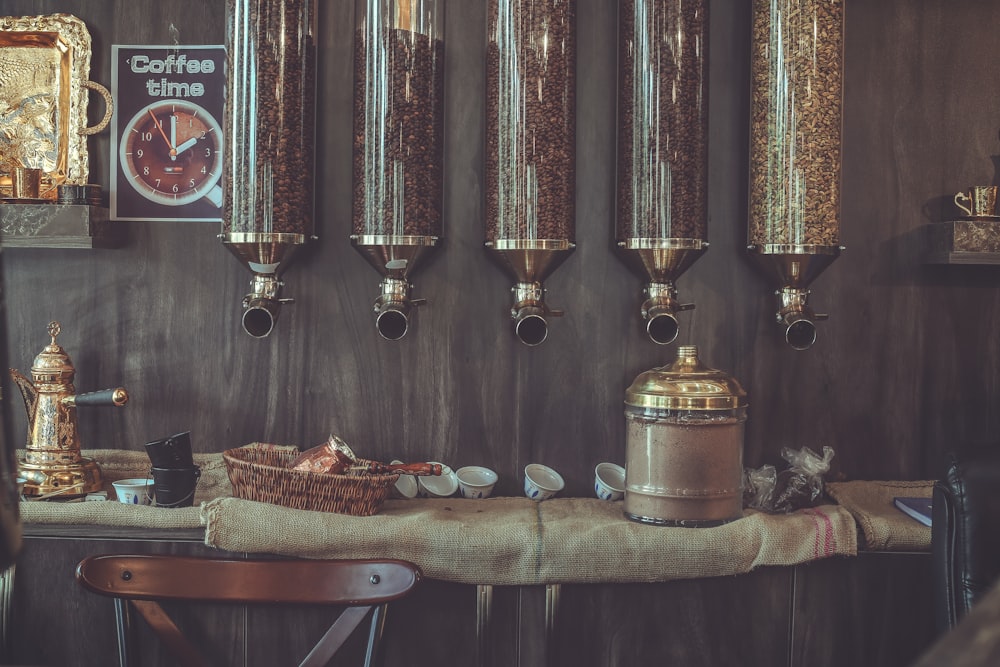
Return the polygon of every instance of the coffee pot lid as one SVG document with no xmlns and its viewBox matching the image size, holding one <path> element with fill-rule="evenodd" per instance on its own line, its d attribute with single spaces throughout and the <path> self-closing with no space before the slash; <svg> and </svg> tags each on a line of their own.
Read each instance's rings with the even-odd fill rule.
<svg viewBox="0 0 1000 667">
<path fill-rule="evenodd" d="M 51 337 L 51 341 L 36 357 L 32 366 L 32 373 L 36 381 L 72 381 L 75 369 L 68 355 L 62 347 L 56 342 L 56 337 L 61 333 L 61 327 L 58 321 L 53 321 L 48 324 L 48 332 Z"/>
<path fill-rule="evenodd" d="M 747 406 L 746 393 L 737 380 L 724 372 L 704 366 L 698 357 L 697 345 L 679 346 L 676 360 L 670 364 L 641 373 L 626 391 L 625 403 L 630 406 L 645 408 L 680 410 L 726 410 Z"/>
</svg>

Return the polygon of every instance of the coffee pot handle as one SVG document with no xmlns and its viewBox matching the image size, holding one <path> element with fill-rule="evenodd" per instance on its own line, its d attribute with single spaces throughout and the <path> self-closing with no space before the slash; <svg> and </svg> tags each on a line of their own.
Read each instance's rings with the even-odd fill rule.
<svg viewBox="0 0 1000 667">
<path fill-rule="evenodd" d="M 972 216 L 973 214 L 971 207 L 972 200 L 966 193 L 962 192 L 957 192 L 954 197 L 954 202 L 957 207 L 964 211 L 967 215 Z M 967 207 L 960 203 L 960 199 L 966 200 L 970 203 L 970 207 Z"/>
<path fill-rule="evenodd" d="M 128 402 L 128 394 L 124 388 L 119 387 L 112 389 L 108 389 L 85 393 L 67 397 L 63 399 L 63 403 L 68 405 L 83 406 L 111 406 L 122 407 Z"/>
</svg>

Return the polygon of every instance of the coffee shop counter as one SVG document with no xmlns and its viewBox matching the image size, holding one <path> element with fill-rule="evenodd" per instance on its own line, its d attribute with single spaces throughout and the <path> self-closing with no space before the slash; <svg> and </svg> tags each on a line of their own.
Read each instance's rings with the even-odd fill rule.
<svg viewBox="0 0 1000 667">
<path fill-rule="evenodd" d="M 113 502 L 67 502 L 31 501 L 20 504 L 27 535 L 84 530 L 91 534 L 138 534 L 152 531 L 203 541 L 206 546 L 225 551 L 311 558 L 391 557 L 409 560 L 419 565 L 427 577 L 458 583 L 504 585 L 650 582 L 739 574 L 767 565 L 794 565 L 832 556 L 855 556 L 859 548 L 874 551 L 928 551 L 931 531 L 891 506 L 894 495 L 930 496 L 931 482 L 847 482 L 827 484 L 830 503 L 784 515 L 770 515 L 746 509 L 743 519 L 710 529 L 663 528 L 625 520 L 621 503 L 588 498 L 557 498 L 539 503 L 520 497 L 387 500 L 376 515 L 364 517 L 293 509 L 234 498 L 221 454 L 196 454 L 201 474 L 193 506 L 177 508 L 136 506 Z M 145 475 L 148 462 L 142 453 L 91 449 L 83 454 L 100 462 L 112 498 L 111 481 Z"/>
</svg>

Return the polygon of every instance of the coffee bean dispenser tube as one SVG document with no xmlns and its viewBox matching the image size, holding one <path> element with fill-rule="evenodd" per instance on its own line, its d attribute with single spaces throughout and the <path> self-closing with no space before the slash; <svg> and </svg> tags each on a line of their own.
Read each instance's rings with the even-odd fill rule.
<svg viewBox="0 0 1000 667">
<path fill-rule="evenodd" d="M 626 486 L 623 512 L 628 519 L 654 525 L 697 527 L 714 526 L 740 518 L 742 514 L 743 443 L 747 408 L 746 394 L 738 381 L 725 373 L 702 365 L 695 345 L 681 345 L 674 363 L 641 373 L 626 391 L 625 404 L 626 428 Z"/>
<path fill-rule="evenodd" d="M 444 64 L 444 0 L 357 0 L 354 69 L 353 227 L 351 239 L 355 247 L 382 276 L 381 292 L 374 302 L 377 332 L 385 339 L 398 340 L 408 331 L 410 307 L 424 304 L 424 299 L 412 299 L 410 277 L 427 251 L 437 245 L 442 233 Z"/>
<path fill-rule="evenodd" d="M 562 314 L 547 307 L 543 282 L 575 249 L 575 120 L 576 0 L 487 0 L 486 135 L 485 159 L 486 165 L 486 247 L 515 280 L 512 316 L 515 332 L 522 343 L 532 346 L 542 343 L 548 335 L 547 317 Z"/>
<path fill-rule="evenodd" d="M 844 0 L 753 0 L 752 13 L 749 252 L 775 286 L 780 306 L 775 318 L 783 330 L 786 341 L 797 350 L 809 349 L 816 340 L 815 322 L 828 316 L 815 313 L 808 304 L 809 286 L 845 249 L 840 245 L 841 157 L 843 74 Z"/>
<path fill-rule="evenodd" d="M 641 314 L 649 338 L 660 345 L 675 341 L 678 331 L 677 312 L 695 307 L 677 302 L 676 280 L 707 250 L 708 112 L 708 23 L 707 0 L 679 3 L 666 0 L 619 0 L 618 156 L 616 241 L 623 258 L 645 281 Z"/>
<path fill-rule="evenodd" d="M 226 0 L 227 91 L 224 123 L 226 152 L 223 173 L 224 199 L 221 241 L 253 274 L 250 291 L 244 298 L 242 324 L 248 335 L 261 338 L 271 333 L 282 304 L 293 300 L 280 298 L 281 276 L 293 254 L 313 236 L 315 101 L 315 45 L 316 0 Z"/>
</svg>

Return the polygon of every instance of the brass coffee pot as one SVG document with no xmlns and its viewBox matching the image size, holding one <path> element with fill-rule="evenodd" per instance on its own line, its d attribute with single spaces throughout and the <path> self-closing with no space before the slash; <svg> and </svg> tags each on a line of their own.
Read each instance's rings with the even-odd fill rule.
<svg viewBox="0 0 1000 667">
<path fill-rule="evenodd" d="M 27 412 L 28 424 L 25 460 L 18 460 L 18 474 L 26 479 L 23 492 L 26 497 L 76 497 L 103 489 L 102 471 L 95 461 L 82 457 L 75 406 L 125 405 L 129 397 L 123 387 L 76 395 L 73 383 L 75 369 L 69 357 L 55 339 L 61 331 L 60 323 L 53 321 L 47 326 L 51 341 L 36 357 L 31 369 L 33 382 L 14 369 L 10 369 L 11 377 L 21 391 Z"/>
</svg>

